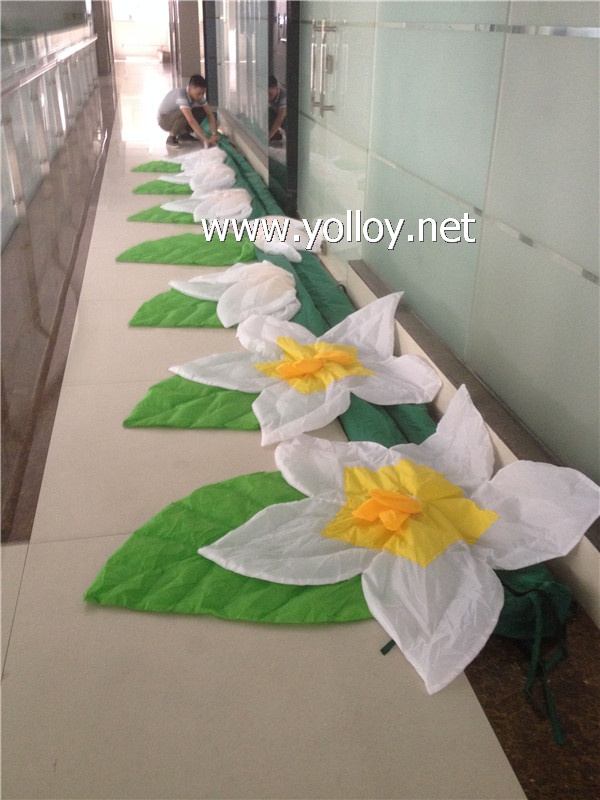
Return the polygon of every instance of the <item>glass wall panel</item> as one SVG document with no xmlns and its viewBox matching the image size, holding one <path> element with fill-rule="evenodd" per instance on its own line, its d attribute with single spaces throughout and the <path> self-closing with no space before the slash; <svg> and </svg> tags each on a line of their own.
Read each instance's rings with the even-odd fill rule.
<svg viewBox="0 0 600 800">
<path fill-rule="evenodd" d="M 93 41 L 67 60 L 57 62 L 36 78 L 34 71 L 45 64 L 31 63 L 32 54 L 37 53 L 43 62 L 51 49 L 49 45 L 52 35 L 64 47 L 71 44 L 72 35 L 86 36 L 87 29 L 78 28 L 71 31 L 10 41 L 2 43 L 3 82 L 3 118 L 1 151 L 2 181 L 1 219 L 2 223 L 2 248 L 7 243 L 18 221 L 17 199 L 29 204 L 48 169 L 48 162 L 54 158 L 64 143 L 65 134 L 74 123 L 94 89 L 97 70 Z M 23 197 L 15 197 L 15 186 L 22 188 Z M 18 163 L 18 175 L 12 175 L 11 170 Z"/>
<path fill-rule="evenodd" d="M 12 94 L 8 103 L 10 118 L 12 122 L 18 161 L 20 166 L 24 197 L 26 201 L 30 200 L 41 182 L 42 178 L 42 171 L 40 153 L 36 135 L 36 127 L 33 112 L 30 88 L 28 84 Z"/>
<path fill-rule="evenodd" d="M 346 221 L 348 211 L 362 213 L 364 209 L 370 130 L 372 87 L 372 66 L 375 50 L 375 4 L 356 2 L 307 2 L 301 4 L 300 37 L 299 125 L 300 132 L 298 175 L 298 212 L 315 224 L 317 219 Z M 328 243 L 328 251 L 344 265 L 349 260 L 361 257 L 360 244 L 344 235 L 340 241 Z M 337 223 L 331 222 L 331 230 L 335 237 Z M 324 37 L 321 31 L 323 22 L 326 28 Z M 320 107 L 321 98 L 325 108 Z"/>
<path fill-rule="evenodd" d="M 9 166 L 4 133 L 3 128 L 0 141 L 1 155 L 1 204 L 0 213 L 1 239 L 2 249 L 13 232 L 18 222 L 18 217 L 17 210 Z"/>
<path fill-rule="evenodd" d="M 267 146 L 268 37 L 268 5 L 266 0 L 224 0 L 219 4 L 221 13 L 217 13 L 217 41 L 219 68 L 219 107 L 226 110 L 244 129 L 249 136 L 266 152 Z"/>
<path fill-rule="evenodd" d="M 403 303 L 415 311 L 471 370 L 564 462 L 587 472 L 596 481 L 600 476 L 598 457 L 598 272 L 599 6 L 589 2 L 391 2 L 387 0 L 360 3 L 315 0 L 301 4 L 298 211 L 314 224 L 317 219 L 342 218 L 356 209 L 366 218 L 404 224 L 393 246 L 389 239 L 329 242 L 328 253 L 341 276 L 351 259 L 362 259 L 390 289 L 404 291 Z M 440 235 L 441 225 L 465 221 L 460 237 Z M 318 26 L 323 20 L 328 34 L 325 48 Z M 315 87 L 324 84 L 324 110 Z"/>
<path fill-rule="evenodd" d="M 40 102 L 49 160 L 51 160 L 58 150 L 62 140 L 62 125 L 60 117 L 57 94 L 56 79 L 52 73 L 47 73 L 40 78 L 39 85 Z"/>
</svg>

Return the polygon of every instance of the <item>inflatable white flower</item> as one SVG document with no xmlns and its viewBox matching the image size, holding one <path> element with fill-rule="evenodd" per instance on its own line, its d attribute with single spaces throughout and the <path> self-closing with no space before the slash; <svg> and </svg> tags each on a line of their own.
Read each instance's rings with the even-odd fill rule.
<svg viewBox="0 0 600 800">
<path fill-rule="evenodd" d="M 189 179 L 189 185 L 192 190 L 192 198 L 203 198 L 207 192 L 219 189 L 226 189 L 232 187 L 236 180 L 236 175 L 234 169 L 223 163 L 218 162 L 214 162 L 199 168 L 194 173 Z"/>
<path fill-rule="evenodd" d="M 175 156 L 162 158 L 162 160 L 171 163 L 180 163 L 182 170 L 192 175 L 199 167 L 205 166 L 210 163 L 223 162 L 227 159 L 227 153 L 217 145 L 209 148 L 195 149 L 190 152 Z"/>
<path fill-rule="evenodd" d="M 599 514 L 600 488 L 584 475 L 572 469 L 531 462 L 513 462 L 492 476 L 493 450 L 485 425 L 464 387 L 460 388 L 434 434 L 420 445 L 399 445 L 390 449 L 371 442 L 341 443 L 301 436 L 278 446 L 275 461 L 288 483 L 308 496 L 304 500 L 270 506 L 210 546 L 200 548 L 198 553 L 225 568 L 247 576 L 285 584 L 304 585 L 330 584 L 361 574 L 364 596 L 371 612 L 421 676 L 430 694 L 450 683 L 480 651 L 494 628 L 503 605 L 503 589 L 493 569 L 516 569 L 568 553 Z"/>
<path fill-rule="evenodd" d="M 269 215 L 259 218 L 254 241 L 257 248 L 266 253 L 273 254 L 280 254 L 286 257 L 289 261 L 298 263 L 302 261 L 301 251 L 319 252 L 323 241 L 323 234 L 318 234 L 312 242 L 303 222 L 293 218 L 277 215 Z M 278 235 L 279 230 L 286 235 L 282 236 Z"/>
<path fill-rule="evenodd" d="M 233 219 L 240 221 L 249 217 L 252 212 L 252 202 L 249 193 L 244 188 L 232 188 L 212 191 L 205 194 L 202 199 L 197 197 L 181 198 L 161 204 L 161 208 L 167 211 L 184 212 L 191 213 L 195 222 L 199 222 L 203 219 L 216 219 L 222 222 Z"/>
<path fill-rule="evenodd" d="M 394 314 L 402 293 L 395 293 L 379 299 L 350 315 L 318 339 L 303 326 L 266 316 L 251 316 L 239 325 L 236 336 L 247 351 L 212 355 L 170 369 L 187 380 L 250 393 L 260 392 L 252 407 L 261 427 L 263 444 L 271 444 L 326 425 L 348 408 L 352 394 L 367 401 L 382 405 L 430 402 L 438 392 L 441 382 L 436 372 L 420 358 L 408 355 L 393 357 L 394 337 Z"/>
<path fill-rule="evenodd" d="M 192 198 L 203 198 L 207 193 L 221 189 L 228 189 L 234 185 L 236 178 L 235 171 L 219 159 L 212 158 L 200 163 L 191 163 L 186 165 L 180 173 L 171 173 L 158 175 L 157 178 L 173 183 L 189 186 L 192 190 Z M 202 152 L 210 153 L 210 150 Z"/>
<path fill-rule="evenodd" d="M 289 320 L 300 310 L 300 303 L 297 297 L 294 277 L 290 272 L 267 261 L 262 262 L 240 263 L 218 272 L 196 277 L 188 281 L 170 281 L 170 286 L 183 294 L 199 299 L 217 301 L 217 314 L 224 327 L 230 327 L 256 314 L 271 315 L 278 319 Z"/>
</svg>

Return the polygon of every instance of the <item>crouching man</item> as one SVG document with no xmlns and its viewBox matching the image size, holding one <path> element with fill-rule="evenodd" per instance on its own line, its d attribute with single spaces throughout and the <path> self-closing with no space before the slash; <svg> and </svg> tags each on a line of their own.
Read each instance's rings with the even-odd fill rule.
<svg viewBox="0 0 600 800">
<path fill-rule="evenodd" d="M 182 141 L 190 141 L 195 138 L 209 146 L 216 144 L 220 138 L 217 132 L 217 124 L 213 113 L 206 99 L 207 83 L 203 76 L 197 74 L 190 77 L 187 87 L 174 89 L 167 93 L 160 104 L 157 116 L 159 127 L 169 133 L 166 144 L 171 147 L 180 147 Z M 209 120 L 210 132 L 210 138 L 204 132 L 200 125 L 205 118 Z"/>
</svg>

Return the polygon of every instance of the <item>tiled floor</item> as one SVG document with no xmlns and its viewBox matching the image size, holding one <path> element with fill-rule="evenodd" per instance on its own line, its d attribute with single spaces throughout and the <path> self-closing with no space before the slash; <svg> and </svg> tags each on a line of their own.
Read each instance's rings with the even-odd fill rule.
<svg viewBox="0 0 600 800">
<path fill-rule="evenodd" d="M 130 191 L 142 181 L 130 168 L 165 154 L 164 135 L 154 125 L 155 102 L 168 87 L 166 73 L 157 65 L 118 64 L 119 104 L 94 225 L 80 301 L 31 540 L 3 546 L 3 798 L 162 798 L 426 798 L 517 800 L 525 795 L 465 675 L 432 698 L 396 648 L 383 659 L 378 650 L 388 639 L 375 621 L 332 626 L 263 626 L 196 617 L 149 614 L 86 605 L 81 597 L 108 557 L 141 525 L 166 505 L 205 484 L 253 471 L 274 468 L 272 448 L 259 447 L 259 433 L 123 429 L 121 422 L 150 385 L 168 376 L 168 365 L 236 345 L 233 331 L 131 329 L 126 323 L 141 303 L 165 289 L 169 279 L 194 274 L 189 268 L 117 263 L 114 257 L 133 243 L 187 231 L 184 226 L 127 222 L 127 215 L 155 204 L 156 200 Z M 334 424 L 325 435 L 341 436 Z"/>
</svg>

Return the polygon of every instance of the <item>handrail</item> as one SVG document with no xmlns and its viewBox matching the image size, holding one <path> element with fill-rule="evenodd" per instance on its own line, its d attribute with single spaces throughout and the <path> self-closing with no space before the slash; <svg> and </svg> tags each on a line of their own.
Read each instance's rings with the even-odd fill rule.
<svg viewBox="0 0 600 800">
<path fill-rule="evenodd" d="M 27 69 L 27 64 L 23 66 L 16 75 L 12 75 L 6 81 L 2 83 L 0 94 L 2 98 L 7 95 L 31 83 L 40 77 L 77 53 L 95 43 L 98 38 L 96 34 L 93 34 L 74 44 L 57 51 L 54 51 L 50 60 L 40 66 L 35 67 L 32 71 L 28 71 L 23 75 L 23 71 Z"/>
</svg>

